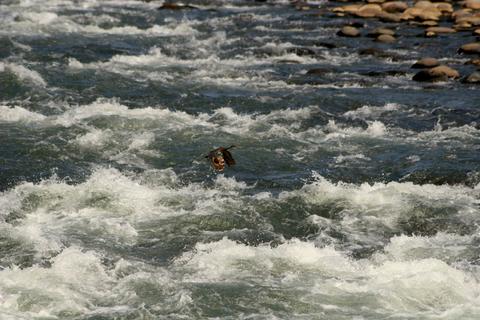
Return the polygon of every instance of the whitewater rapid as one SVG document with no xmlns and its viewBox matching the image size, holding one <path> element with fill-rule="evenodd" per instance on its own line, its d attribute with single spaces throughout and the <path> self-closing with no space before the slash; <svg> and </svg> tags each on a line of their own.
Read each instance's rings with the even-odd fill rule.
<svg viewBox="0 0 480 320">
<path fill-rule="evenodd" d="M 81 319 L 479 319 L 480 315 L 479 237 L 480 233 L 480 130 L 477 88 L 455 82 L 428 84 L 412 82 L 410 65 L 432 48 L 419 45 L 405 30 L 394 48 L 334 36 L 339 26 L 351 21 L 295 10 L 288 1 L 198 1 L 196 10 L 158 10 L 163 1 L 131 1 L 14 0 L 0 3 L 0 320 Z M 211 148 L 236 144 L 232 152 L 237 164 L 221 173 L 213 172 L 205 158 Z M 429 40 L 441 53 L 460 40 L 447 36 Z M 381 48 L 387 57 L 365 56 L 352 45 Z M 462 68 L 466 58 L 459 56 L 448 61 Z M 371 20 L 364 29 L 376 27 L 379 22 Z M 330 3 L 316 2 L 322 9 Z"/>
</svg>

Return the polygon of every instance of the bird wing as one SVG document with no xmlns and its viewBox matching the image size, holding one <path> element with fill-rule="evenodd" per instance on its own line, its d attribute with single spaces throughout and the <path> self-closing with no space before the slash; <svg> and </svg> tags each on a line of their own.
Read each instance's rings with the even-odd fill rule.
<svg viewBox="0 0 480 320">
<path fill-rule="evenodd" d="M 228 166 L 232 166 L 236 163 L 231 154 L 228 150 L 224 149 L 223 151 L 222 149 L 222 154 L 224 159 Z"/>
</svg>

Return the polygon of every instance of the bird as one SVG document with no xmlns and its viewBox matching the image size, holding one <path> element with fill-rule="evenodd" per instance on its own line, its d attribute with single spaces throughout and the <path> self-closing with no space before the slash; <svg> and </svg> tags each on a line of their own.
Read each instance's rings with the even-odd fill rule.
<svg viewBox="0 0 480 320">
<path fill-rule="evenodd" d="M 235 145 L 231 145 L 231 146 L 227 148 L 223 147 L 220 147 L 210 151 L 206 157 L 204 158 L 208 158 L 213 169 L 219 172 L 223 171 L 225 167 L 225 162 L 229 167 L 235 165 L 236 163 L 232 155 L 228 150 L 234 147 L 236 147 Z"/>
</svg>

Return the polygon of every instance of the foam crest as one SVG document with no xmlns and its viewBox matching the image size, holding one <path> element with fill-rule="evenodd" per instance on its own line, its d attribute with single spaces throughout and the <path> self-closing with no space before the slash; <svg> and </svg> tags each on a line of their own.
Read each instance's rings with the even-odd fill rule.
<svg viewBox="0 0 480 320">
<path fill-rule="evenodd" d="M 375 138 L 385 136 L 388 131 L 385 125 L 381 122 L 376 120 L 368 123 L 368 127 L 365 129 L 362 128 L 339 125 L 333 120 L 329 120 L 329 121 L 325 128 L 327 133 L 326 140 L 333 140 L 346 138 L 354 136 L 358 136 L 371 137 Z"/>
<path fill-rule="evenodd" d="M 354 110 L 344 113 L 344 117 L 345 116 L 352 119 L 366 119 L 380 116 L 384 113 L 400 110 L 401 106 L 395 103 L 388 103 L 381 107 L 370 106 L 366 105 Z"/>
<path fill-rule="evenodd" d="M 13 311 L 17 314 L 29 317 L 40 315 L 44 317 L 55 317 L 65 312 L 72 314 L 85 314 L 89 312 L 93 301 L 114 293 L 110 292 L 112 279 L 107 273 L 100 262 L 100 258 L 92 252 L 83 253 L 77 248 L 68 248 L 53 259 L 51 268 L 36 266 L 26 269 L 11 268 L 0 271 L 1 287 L 1 292 L 4 299 L 0 301 L 1 309 Z"/>
<path fill-rule="evenodd" d="M 378 267 L 369 267 L 369 274 L 370 280 L 367 286 L 369 291 L 382 293 L 378 297 L 381 305 L 388 310 L 399 312 L 405 312 L 416 313 L 420 311 L 436 313 L 455 308 L 459 304 L 472 307 L 478 304 L 480 291 L 479 283 L 472 277 L 467 274 L 448 265 L 444 262 L 434 259 L 424 259 L 424 260 L 405 262 L 388 262 Z"/>
<path fill-rule="evenodd" d="M 151 120 L 155 121 L 162 120 L 168 120 L 163 124 L 168 128 L 173 129 L 179 126 L 190 125 L 195 125 L 210 126 L 206 121 L 206 116 L 202 116 L 196 117 L 185 112 L 179 111 L 173 111 L 166 109 L 148 107 L 146 108 L 131 109 L 115 100 L 100 99 L 91 104 L 71 108 L 64 113 L 58 116 L 53 116 L 48 118 L 49 122 L 55 125 L 60 125 L 68 127 L 86 120 L 98 117 L 117 117 L 140 120 Z"/>
<path fill-rule="evenodd" d="M 421 236 L 409 236 L 403 235 L 394 237 L 390 239 L 390 243 L 384 248 L 384 254 L 379 254 L 375 256 L 378 260 L 382 261 L 386 259 L 394 261 L 408 261 L 431 258 L 455 262 L 456 260 L 461 259 L 466 255 L 471 254 L 472 247 L 475 247 L 473 237 L 439 232 L 435 235 L 431 237 Z"/>
<path fill-rule="evenodd" d="M 268 245 L 262 245 L 255 247 L 244 245 L 225 238 L 217 242 L 197 244 L 193 252 L 186 253 L 174 262 L 189 272 L 185 281 L 200 282 L 234 281 L 253 276 L 258 277 L 257 281 L 261 281 L 265 275 L 275 274 L 279 276 L 288 274 L 292 268 L 299 269 L 308 272 L 332 276 L 339 276 L 345 273 L 354 272 L 355 268 L 350 261 L 332 248 L 316 248 L 313 244 L 294 240 L 285 243 L 273 248 Z"/>
<path fill-rule="evenodd" d="M 328 308 L 333 310 L 359 306 L 358 303 L 367 304 L 381 313 L 390 313 L 417 316 L 419 312 L 431 316 L 455 311 L 458 305 L 462 305 L 469 311 L 479 312 L 477 305 L 479 301 L 480 286 L 473 274 L 455 268 L 438 259 L 425 259 L 406 261 L 393 261 L 387 260 L 379 263 L 374 260 L 365 260 L 355 261 L 348 258 L 341 252 L 329 247 L 319 248 L 310 243 L 293 239 L 276 247 L 262 245 L 254 247 L 241 244 L 225 239 L 209 243 L 198 243 L 193 251 L 186 253 L 175 260 L 175 267 L 184 272 L 183 282 L 204 283 L 233 283 L 246 281 L 254 286 L 280 289 L 284 292 L 303 290 L 301 302 L 317 301 L 319 297 L 329 296 L 329 301 L 335 303 Z M 288 299 L 296 299 L 295 294 Z"/>
<path fill-rule="evenodd" d="M 364 183 L 359 185 L 340 182 L 332 183 L 320 176 L 313 174 L 316 181 L 306 184 L 299 190 L 288 192 L 282 192 L 279 196 L 279 200 L 288 201 L 293 197 L 302 197 L 307 203 L 318 204 L 335 203 L 343 208 L 340 214 L 343 215 L 342 225 L 352 232 L 356 230 L 355 223 L 359 217 L 366 225 L 371 224 L 372 228 L 379 222 L 390 228 L 395 228 L 399 218 L 405 218 L 416 214 L 418 206 L 432 209 L 442 208 L 442 204 L 447 203 L 454 207 L 459 217 L 469 224 L 476 220 L 475 216 L 478 212 L 477 205 L 480 195 L 478 191 L 464 186 L 434 185 L 417 185 L 410 182 L 402 182 L 376 183 L 372 184 Z"/>
<path fill-rule="evenodd" d="M 30 111 L 18 106 L 11 107 L 5 106 L 0 106 L 0 121 L 11 122 L 38 122 L 42 121 L 46 118 L 44 115 Z"/>
<path fill-rule="evenodd" d="M 36 24 L 43 25 L 49 24 L 51 23 L 58 18 L 58 15 L 52 12 L 23 12 L 25 13 L 21 13 L 19 17 L 20 19 L 24 19 L 32 22 Z"/>
<path fill-rule="evenodd" d="M 214 187 L 210 188 L 194 183 L 178 187 L 176 175 L 171 169 L 163 170 L 155 170 L 139 177 L 132 174 L 125 175 L 114 169 L 96 169 L 85 182 L 75 185 L 70 185 L 53 177 L 38 184 L 24 183 L 0 195 L 0 203 L 8 203 L 7 207 L 2 209 L 1 213 L 4 218 L 11 214 L 21 217 L 15 225 L 10 227 L 11 237 L 34 247 L 39 257 L 61 250 L 65 241 L 73 233 L 81 238 L 90 237 L 114 243 L 130 245 L 137 241 L 139 224 L 145 221 L 159 220 L 186 214 L 195 215 L 209 215 L 224 210 L 225 206 L 241 207 L 242 203 L 238 198 L 242 190 L 248 187 L 245 183 L 237 181 L 233 178 L 218 176 L 214 182 Z"/>
<path fill-rule="evenodd" d="M 27 68 L 23 66 L 12 63 L 0 63 L 1 66 L 0 71 L 8 71 L 16 75 L 20 81 L 44 87 L 48 86 L 45 81 L 38 72 Z"/>
</svg>

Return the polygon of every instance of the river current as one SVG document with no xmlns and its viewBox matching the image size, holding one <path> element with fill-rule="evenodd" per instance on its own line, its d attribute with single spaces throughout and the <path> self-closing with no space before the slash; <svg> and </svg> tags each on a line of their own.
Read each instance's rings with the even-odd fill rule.
<svg viewBox="0 0 480 320">
<path fill-rule="evenodd" d="M 460 45 L 476 39 L 469 34 L 423 38 L 420 26 L 398 27 L 399 42 L 385 45 L 365 37 L 350 39 L 335 36 L 340 27 L 356 20 L 294 9 L 287 1 L 203 1 L 186 10 L 158 10 L 162 1 L 3 0 L 0 5 L 0 319 L 103 319 L 480 319 L 480 94 L 477 86 L 454 81 L 431 83 L 413 82 L 411 64 L 425 55 L 443 59 L 463 73 L 469 71 L 468 58 L 455 52 Z M 230 145 L 237 164 L 217 174 L 204 157 L 212 148 Z M 362 22 L 366 30 L 387 25 L 370 19 Z M 321 12 L 329 3 L 317 2 Z"/>
</svg>

